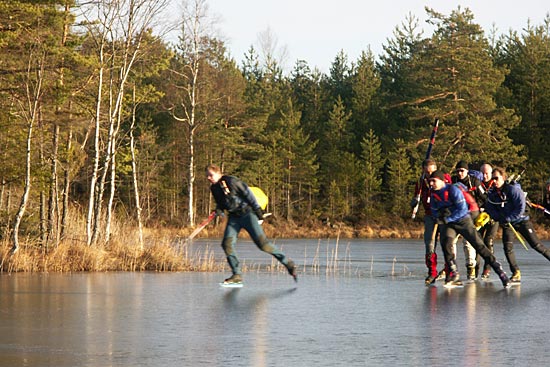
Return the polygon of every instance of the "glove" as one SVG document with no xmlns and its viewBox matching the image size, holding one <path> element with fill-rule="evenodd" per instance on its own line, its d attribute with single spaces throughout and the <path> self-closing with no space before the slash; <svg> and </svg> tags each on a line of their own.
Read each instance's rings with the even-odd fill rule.
<svg viewBox="0 0 550 367">
<path fill-rule="evenodd" d="M 419 202 L 416 197 L 412 199 L 410 203 L 410 207 L 413 208 L 415 208 L 419 203 Z"/>
<path fill-rule="evenodd" d="M 224 211 L 220 209 L 216 209 L 215 212 L 216 217 L 224 217 Z"/>
<path fill-rule="evenodd" d="M 438 224 L 448 224 L 447 217 L 451 215 L 451 212 L 449 208 L 447 208 L 440 210 L 438 213 L 438 218 L 437 220 Z"/>
<path fill-rule="evenodd" d="M 442 225 L 447 224 L 447 222 L 446 218 L 442 217 L 441 217 L 436 220 L 436 221 L 438 225 Z"/>
<path fill-rule="evenodd" d="M 257 208 L 259 209 L 254 210 L 255 215 L 258 217 L 258 220 L 262 220 L 264 219 L 263 216 L 263 212 L 261 208 Z"/>
</svg>

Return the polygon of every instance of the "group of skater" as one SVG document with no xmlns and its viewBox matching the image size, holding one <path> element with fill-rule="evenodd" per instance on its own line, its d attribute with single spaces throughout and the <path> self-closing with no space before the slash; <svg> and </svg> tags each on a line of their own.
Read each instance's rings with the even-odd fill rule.
<svg viewBox="0 0 550 367">
<path fill-rule="evenodd" d="M 519 183 L 507 175 L 505 169 L 485 163 L 480 168 L 478 177 L 470 173 L 468 162 L 459 161 L 452 176 L 438 169 L 435 160 L 427 159 L 422 162 L 422 176 L 416 187 L 411 206 L 416 207 L 421 203 L 424 209 L 424 228 L 425 262 L 429 272 L 424 283 L 428 286 L 443 278 L 446 286 L 462 286 L 456 259 L 456 249 L 459 239 L 462 238 L 465 257 L 467 280 L 489 280 L 492 269 L 506 288 L 521 281 L 521 272 L 515 256 L 513 244 L 516 238 L 550 260 L 550 250 L 543 245 L 536 234 L 528 213 L 528 200 Z M 242 285 L 242 272 L 235 248 L 237 237 L 241 229 L 245 229 L 259 249 L 272 255 L 282 264 L 293 278 L 297 281 L 297 268 L 294 262 L 289 258 L 267 238 L 261 226 L 264 214 L 254 195 L 246 183 L 234 176 L 223 174 L 220 166 L 210 165 L 206 167 L 206 177 L 210 184 L 210 189 L 216 204 L 216 216 L 228 215 L 222 242 L 227 261 L 232 273 L 222 284 L 227 286 Z M 494 240 L 500 226 L 505 256 L 511 271 L 509 278 L 494 255 Z M 436 246 L 438 239 L 444 256 L 444 268 L 438 272 Z M 546 193 L 544 201 L 545 213 L 550 213 L 550 179 L 546 186 Z"/>
<path fill-rule="evenodd" d="M 417 184 L 415 196 L 410 205 L 415 207 L 420 199 L 424 209 L 424 227 L 425 261 L 428 271 L 425 283 L 428 286 L 443 278 L 446 286 L 462 286 L 456 259 L 456 248 L 459 238 L 463 239 L 467 278 L 469 280 L 481 279 L 488 280 L 492 269 L 499 278 L 505 288 L 521 281 L 521 272 L 514 253 L 513 243 L 516 238 L 525 246 L 525 241 L 532 248 L 550 261 L 550 250 L 542 244 L 535 231 L 528 212 L 528 200 L 519 183 L 507 174 L 505 169 L 485 163 L 479 168 L 479 178 L 471 173 L 467 162 L 459 161 L 452 176 L 438 169 L 435 161 L 427 158 L 422 165 L 423 172 L 421 181 Z M 512 275 L 508 277 L 501 264 L 494 256 L 494 240 L 500 226 L 501 230 L 505 256 Z M 445 267 L 438 272 L 436 248 L 438 237 L 443 254 Z M 550 180 L 546 184 L 545 206 L 550 207 Z M 481 268 L 481 258 L 484 263 Z"/>
</svg>

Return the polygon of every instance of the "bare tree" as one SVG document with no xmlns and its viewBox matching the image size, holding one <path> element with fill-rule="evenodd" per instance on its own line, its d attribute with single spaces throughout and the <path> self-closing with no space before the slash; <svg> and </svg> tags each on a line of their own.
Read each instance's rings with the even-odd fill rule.
<svg viewBox="0 0 550 367">
<path fill-rule="evenodd" d="M 27 204 L 29 197 L 31 185 L 32 142 L 32 137 L 34 125 L 38 117 L 42 92 L 42 86 L 44 74 L 44 67 L 46 55 L 45 51 L 39 44 L 35 48 L 31 49 L 24 84 L 25 93 L 21 98 L 16 101 L 19 108 L 20 115 L 27 124 L 26 154 L 25 157 L 25 177 L 24 188 L 19 207 L 15 217 L 12 238 L 13 244 L 12 253 L 19 251 L 19 229 Z"/>
<path fill-rule="evenodd" d="M 197 112 L 201 103 L 200 88 L 201 70 L 201 64 L 204 57 L 204 52 L 208 46 L 209 32 L 213 29 L 210 22 L 214 19 L 208 17 L 208 9 L 206 0 L 184 1 L 182 17 L 182 29 L 179 46 L 184 59 L 183 71 L 172 70 L 178 79 L 177 88 L 184 92 L 184 98 L 180 101 L 179 106 L 175 106 L 171 109 L 173 117 L 178 121 L 186 124 L 187 130 L 187 141 L 189 158 L 187 172 L 188 185 L 187 189 L 188 197 L 188 222 L 192 227 L 195 223 L 195 201 L 194 197 L 195 169 L 195 136 L 198 128 L 206 122 L 205 116 L 199 116 Z"/>
<path fill-rule="evenodd" d="M 264 66 L 268 74 L 275 74 L 279 72 L 281 67 L 283 69 L 288 58 L 288 48 L 286 45 L 280 46 L 278 38 L 269 27 L 267 29 L 259 33 L 257 37 L 257 42 L 259 45 L 260 55 L 263 61 Z"/>
<path fill-rule="evenodd" d="M 107 177 L 109 177 L 110 192 L 105 223 L 105 242 L 110 240 L 112 213 L 116 188 L 116 158 L 121 122 L 128 115 L 124 110 L 124 98 L 126 87 L 130 73 L 135 62 L 144 52 L 141 48 L 144 37 L 150 28 L 154 27 L 156 19 L 168 5 L 169 0 L 119 0 L 115 1 L 101 0 L 95 2 L 86 14 L 91 25 L 90 32 L 95 38 L 98 60 L 98 89 L 96 103 L 94 152 L 94 167 L 90 184 L 90 193 L 87 222 L 88 244 L 94 244 L 98 239 L 101 223 L 101 213 L 103 209 L 103 199 Z M 107 129 L 106 146 L 102 151 L 104 157 L 101 158 L 99 143 L 102 125 L 102 118 L 105 114 Z M 107 88 L 107 111 L 103 112 L 103 88 Z M 109 79 L 106 87 L 104 84 L 104 72 L 108 72 Z M 92 22 L 91 9 L 95 10 L 96 22 Z M 110 50 L 109 60 L 106 59 L 106 50 Z M 102 158 L 102 163 L 100 177 L 100 162 Z"/>
<path fill-rule="evenodd" d="M 138 224 L 138 238 L 141 250 L 143 250 L 143 226 L 141 212 L 142 214 L 142 208 L 140 198 L 138 180 L 138 175 L 136 163 L 135 140 L 134 136 L 134 132 L 136 125 L 136 110 L 137 106 L 135 84 L 132 91 L 132 111 L 130 131 L 130 148 L 131 154 L 132 174 L 132 178 L 134 190 L 134 195 L 136 206 L 136 217 Z"/>
</svg>

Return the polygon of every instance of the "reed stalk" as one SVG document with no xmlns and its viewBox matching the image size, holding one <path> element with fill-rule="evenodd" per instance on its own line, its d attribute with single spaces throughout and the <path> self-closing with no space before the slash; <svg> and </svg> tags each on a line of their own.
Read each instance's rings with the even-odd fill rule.
<svg viewBox="0 0 550 367">
<path fill-rule="evenodd" d="M 64 240 L 57 246 L 46 249 L 28 238 L 22 243 L 19 252 L 10 254 L 11 245 L 7 239 L 0 240 L 0 272 L 10 273 L 15 272 L 59 272 L 63 273 L 85 271 L 185 271 L 218 272 L 227 271 L 226 258 L 220 248 L 213 248 L 208 244 L 197 246 L 178 239 L 178 235 L 173 232 L 161 230 L 146 230 L 144 239 L 145 245 L 142 249 L 134 233 L 129 233 L 127 228 L 120 226 L 115 228 L 113 236 L 108 244 L 93 246 L 86 245 L 85 241 L 73 238 Z M 317 245 L 313 254 L 306 246 L 303 256 L 303 264 L 297 263 L 301 270 L 301 275 L 320 275 L 322 264 L 326 275 L 365 276 L 365 272 L 358 267 L 353 271 L 351 242 L 347 243 L 342 261 L 344 265 L 340 266 L 340 238 L 338 235 L 335 242 L 326 241 L 324 265 L 320 258 L 321 239 L 317 240 Z M 256 272 L 287 273 L 287 269 L 272 257 L 269 262 L 252 263 L 242 258 L 242 272 Z M 397 258 L 394 256 L 391 268 L 391 276 L 396 275 Z M 374 276 L 374 256 L 371 256 L 369 275 Z M 402 275 L 410 274 L 409 269 L 403 263 Z"/>
</svg>

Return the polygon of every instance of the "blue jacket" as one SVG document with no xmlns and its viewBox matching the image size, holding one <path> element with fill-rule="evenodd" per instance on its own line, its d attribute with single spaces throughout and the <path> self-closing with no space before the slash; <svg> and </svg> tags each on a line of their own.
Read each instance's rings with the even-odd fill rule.
<svg viewBox="0 0 550 367">
<path fill-rule="evenodd" d="M 432 216 L 437 220 L 441 211 L 447 211 L 450 213 L 445 218 L 445 222 L 448 223 L 456 222 L 469 215 L 469 209 L 463 194 L 459 188 L 451 184 L 446 184 L 445 187 L 440 190 L 432 190 L 430 202 L 431 208 Z"/>
<path fill-rule="evenodd" d="M 500 189 L 494 187 L 489 191 L 487 203 L 485 205 L 486 212 L 490 215 L 491 218 L 502 224 L 509 222 L 514 223 L 524 221 L 529 219 L 529 216 L 525 214 L 526 204 L 525 194 L 518 183 L 511 184 L 505 183 Z"/>
</svg>

